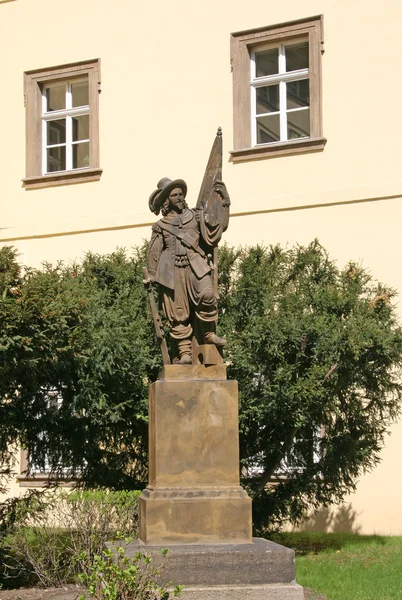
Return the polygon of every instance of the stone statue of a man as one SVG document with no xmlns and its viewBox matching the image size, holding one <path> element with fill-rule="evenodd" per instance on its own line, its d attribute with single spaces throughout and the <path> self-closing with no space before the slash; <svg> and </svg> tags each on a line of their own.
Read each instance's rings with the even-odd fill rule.
<svg viewBox="0 0 402 600">
<path fill-rule="evenodd" d="M 230 201 L 225 185 L 217 180 L 214 185 L 214 201 L 199 204 L 196 209 L 189 209 L 186 202 L 187 186 L 183 180 L 179 179 L 173 181 L 165 177 L 158 182 L 156 190 L 151 194 L 149 201 L 149 209 L 157 215 L 161 212 L 163 216 L 153 227 L 148 256 L 148 271 L 150 280 L 158 284 L 160 301 L 163 311 L 171 326 L 170 333 L 173 343 L 173 363 L 192 364 L 192 338 L 194 327 L 199 329 L 202 344 L 214 344 L 219 347 L 226 345 L 226 339 L 217 336 L 215 330 L 217 318 L 217 296 L 213 278 L 212 252 L 228 225 Z"/>
</svg>

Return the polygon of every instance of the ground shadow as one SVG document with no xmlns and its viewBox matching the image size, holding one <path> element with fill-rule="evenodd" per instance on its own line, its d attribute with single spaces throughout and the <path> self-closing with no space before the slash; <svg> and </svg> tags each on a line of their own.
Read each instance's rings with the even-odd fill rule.
<svg viewBox="0 0 402 600">
<path fill-rule="evenodd" d="M 265 536 L 272 540 L 282 545 L 293 549 L 297 555 L 316 554 L 325 550 L 339 550 L 348 545 L 375 544 L 381 546 L 385 545 L 386 541 L 383 536 L 375 535 L 363 535 L 348 533 L 331 533 L 309 532 L 301 532 L 285 533 L 281 532 Z"/>
</svg>

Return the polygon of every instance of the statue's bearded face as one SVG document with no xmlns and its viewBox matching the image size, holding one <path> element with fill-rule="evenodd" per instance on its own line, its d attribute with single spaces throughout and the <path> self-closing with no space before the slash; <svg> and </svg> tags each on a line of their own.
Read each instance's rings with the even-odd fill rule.
<svg viewBox="0 0 402 600">
<path fill-rule="evenodd" d="M 176 212 L 180 213 L 184 210 L 185 206 L 185 201 L 183 192 L 181 188 L 174 188 L 171 192 L 169 196 L 169 202 L 171 209 L 175 211 Z"/>
</svg>

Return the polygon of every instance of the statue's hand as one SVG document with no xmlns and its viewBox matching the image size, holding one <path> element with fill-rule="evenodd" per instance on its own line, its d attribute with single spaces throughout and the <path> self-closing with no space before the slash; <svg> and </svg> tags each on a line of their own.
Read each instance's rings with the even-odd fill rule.
<svg viewBox="0 0 402 600">
<path fill-rule="evenodd" d="M 230 200 L 228 192 L 226 186 L 223 182 L 219 181 L 216 181 L 215 184 L 214 191 L 221 196 L 225 203 L 225 205 L 230 205 Z"/>
<path fill-rule="evenodd" d="M 144 278 L 143 280 L 143 284 L 146 286 L 151 284 L 155 282 L 155 279 L 153 275 L 149 274 L 147 279 Z"/>
</svg>

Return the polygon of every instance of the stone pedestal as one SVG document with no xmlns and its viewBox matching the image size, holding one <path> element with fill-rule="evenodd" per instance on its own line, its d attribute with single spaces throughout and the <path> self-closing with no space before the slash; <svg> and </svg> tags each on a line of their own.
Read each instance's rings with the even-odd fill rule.
<svg viewBox="0 0 402 600">
<path fill-rule="evenodd" d="M 205 365 L 183 366 L 164 366 L 159 380 L 150 386 L 149 397 L 149 484 L 140 497 L 140 541 L 146 545 L 229 543 L 251 543 L 251 501 L 239 483 L 238 408 L 237 381 L 226 381 L 226 369 L 224 365 Z"/>
<path fill-rule="evenodd" d="M 252 539 L 251 501 L 239 483 L 238 404 L 237 381 L 226 381 L 226 368 L 222 363 L 208 366 L 207 361 L 202 364 L 165 366 L 158 381 L 150 386 L 149 397 L 149 484 L 139 499 L 140 521 L 140 538 L 129 545 L 127 556 L 140 550 L 153 554 L 153 565 L 160 564 L 162 547 L 170 548 L 159 582 L 184 585 L 182 600 L 303 600 L 303 589 L 295 583 L 295 567 L 293 551 L 263 539 Z M 204 361 L 209 357 L 201 353 Z"/>
</svg>

